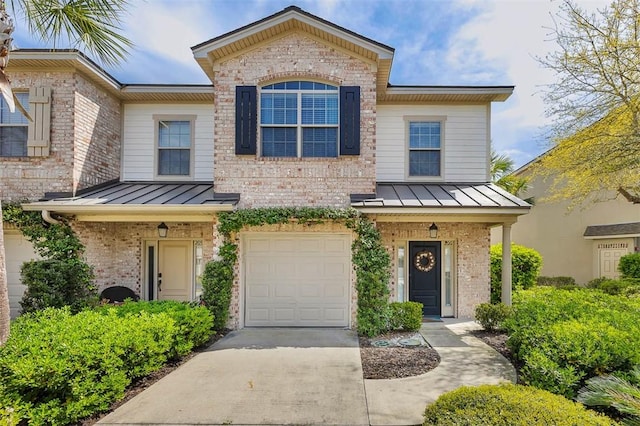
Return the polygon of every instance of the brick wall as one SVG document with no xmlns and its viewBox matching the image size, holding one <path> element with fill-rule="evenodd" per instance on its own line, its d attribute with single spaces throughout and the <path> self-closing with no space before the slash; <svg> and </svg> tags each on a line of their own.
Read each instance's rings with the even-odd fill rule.
<svg viewBox="0 0 640 426">
<path fill-rule="evenodd" d="M 375 66 L 311 39 L 300 33 L 292 33 L 267 44 L 216 64 L 214 84 L 216 88 L 215 107 L 215 176 L 216 192 L 241 193 L 241 207 L 281 206 L 285 205 L 334 206 L 348 206 L 350 193 L 375 193 L 375 167 L 376 71 Z M 235 87 L 239 85 L 255 85 L 259 86 L 286 79 L 293 80 L 313 80 L 338 85 L 361 86 L 361 155 L 335 158 L 260 158 L 235 155 Z"/>
<path fill-rule="evenodd" d="M 46 157 L 0 157 L 0 198 L 7 200 L 36 200 L 42 197 L 45 192 L 68 192 L 88 186 L 118 178 L 120 170 L 120 106 L 116 99 L 108 95 L 75 72 L 58 71 L 54 72 L 11 72 L 13 90 L 26 90 L 33 86 L 52 86 L 51 111 L 51 142 L 50 155 Z"/>
<path fill-rule="evenodd" d="M 74 125 L 75 131 L 75 140 L 73 180 L 74 190 L 81 189 L 119 178 L 120 174 L 120 143 L 121 111 L 119 101 L 113 97 L 98 89 L 90 82 L 78 74 L 76 80 Z"/>
<path fill-rule="evenodd" d="M 438 222 L 438 240 L 442 241 L 449 240 L 455 241 L 456 289 L 456 298 L 457 302 L 456 317 L 469 318 L 473 317 L 476 304 L 489 302 L 490 292 L 490 277 L 489 273 L 490 263 L 489 255 L 490 239 L 490 230 L 485 224 L 477 223 L 454 223 Z M 378 222 L 377 226 L 381 233 L 384 245 L 392 256 L 392 278 L 390 283 L 391 299 L 396 301 L 397 289 L 397 246 L 404 243 L 408 253 L 408 241 L 421 241 L 426 239 L 431 221 L 420 223 L 400 223 Z"/>
<path fill-rule="evenodd" d="M 7 200 L 35 200 L 41 197 L 48 191 L 63 192 L 72 190 L 73 145 L 74 135 L 73 123 L 74 109 L 75 77 L 72 72 L 41 72 L 37 73 L 11 72 L 13 90 L 23 90 L 28 91 L 31 86 L 53 86 L 51 103 L 51 151 L 49 157 L 0 157 L 0 198 Z"/>
<path fill-rule="evenodd" d="M 84 256 L 87 262 L 94 267 L 96 282 L 100 290 L 113 285 L 122 285 L 131 288 L 138 294 L 143 294 L 142 289 L 144 251 L 144 242 L 148 240 L 158 240 L 157 222 L 145 223 L 118 223 L 72 222 L 72 227 L 86 248 Z M 169 239 L 195 239 L 203 241 L 203 258 L 205 263 L 213 258 L 214 247 L 213 231 L 217 222 L 205 223 L 166 223 L 169 228 Z"/>
</svg>

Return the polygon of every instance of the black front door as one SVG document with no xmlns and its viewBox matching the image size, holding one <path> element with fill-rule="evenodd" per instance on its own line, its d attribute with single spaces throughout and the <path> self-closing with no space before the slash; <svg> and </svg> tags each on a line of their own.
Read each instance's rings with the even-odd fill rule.
<svg viewBox="0 0 640 426">
<path fill-rule="evenodd" d="M 421 303 L 423 304 L 423 316 L 440 316 L 441 312 L 441 262 L 440 258 L 441 250 L 441 242 L 428 241 L 430 242 L 410 242 L 409 247 L 409 300 Z"/>
</svg>

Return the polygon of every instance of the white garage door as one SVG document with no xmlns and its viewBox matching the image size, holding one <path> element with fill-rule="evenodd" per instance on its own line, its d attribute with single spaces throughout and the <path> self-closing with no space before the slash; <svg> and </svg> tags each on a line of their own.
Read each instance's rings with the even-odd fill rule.
<svg viewBox="0 0 640 426">
<path fill-rule="evenodd" d="M 21 282 L 20 271 L 23 263 L 30 260 L 38 258 L 33 249 L 32 244 L 25 239 L 19 231 L 11 231 L 5 230 L 4 235 L 8 288 L 11 318 L 14 318 L 19 315 L 21 308 L 19 303 L 26 288 Z"/>
<path fill-rule="evenodd" d="M 245 263 L 245 326 L 279 326 L 344 327 L 349 325 L 350 310 L 349 303 L 351 268 L 351 236 L 346 234 L 284 233 L 270 234 L 247 234 L 243 241 L 243 252 Z"/>
</svg>

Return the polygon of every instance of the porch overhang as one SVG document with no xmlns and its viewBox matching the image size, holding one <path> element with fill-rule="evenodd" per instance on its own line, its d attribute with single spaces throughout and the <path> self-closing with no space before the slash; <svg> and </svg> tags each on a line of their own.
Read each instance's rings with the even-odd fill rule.
<svg viewBox="0 0 640 426">
<path fill-rule="evenodd" d="M 363 194 L 353 195 L 351 206 L 362 213 L 369 215 L 375 215 L 376 220 L 383 221 L 397 221 L 401 222 L 435 220 L 450 222 L 480 222 L 492 224 L 514 223 L 518 216 L 528 213 L 531 206 L 527 203 L 491 183 L 474 184 L 404 183 L 377 183 L 376 194 Z"/>
<path fill-rule="evenodd" d="M 73 216 L 77 221 L 98 222 L 135 222 L 156 221 L 179 222 L 210 222 L 217 213 L 234 210 L 239 199 L 239 194 L 218 194 L 214 192 L 212 183 L 189 183 L 115 182 L 80 191 L 76 196 L 65 196 L 66 194 L 47 194 L 42 201 L 23 204 L 23 209 L 29 211 L 43 211 L 65 216 Z"/>
<path fill-rule="evenodd" d="M 597 225 L 587 226 L 583 235 L 584 239 L 609 239 L 632 238 L 640 237 L 640 222 L 633 222 L 631 223 L 626 223 L 603 225 Z"/>
</svg>

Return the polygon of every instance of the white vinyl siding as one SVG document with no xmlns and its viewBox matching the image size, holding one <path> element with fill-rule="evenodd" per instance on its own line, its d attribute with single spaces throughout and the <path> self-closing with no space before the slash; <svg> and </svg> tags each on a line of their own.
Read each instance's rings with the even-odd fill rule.
<svg viewBox="0 0 640 426">
<path fill-rule="evenodd" d="M 171 116 L 192 115 L 196 116 L 194 124 L 194 150 L 193 181 L 213 181 L 214 120 L 213 105 L 202 104 L 129 104 L 124 106 L 123 145 L 122 177 L 124 181 L 152 181 L 156 172 L 156 156 L 154 152 L 156 148 L 157 120 L 154 120 L 154 116 L 162 115 Z"/>
<path fill-rule="evenodd" d="M 377 109 L 377 142 L 376 151 L 377 181 L 384 182 L 406 181 L 408 176 L 406 117 L 444 117 L 442 133 L 444 138 L 441 142 L 443 155 L 442 166 L 443 176 L 436 180 L 447 182 L 486 182 L 488 163 L 488 107 L 484 105 L 439 105 L 423 106 L 379 105 Z"/>
</svg>

